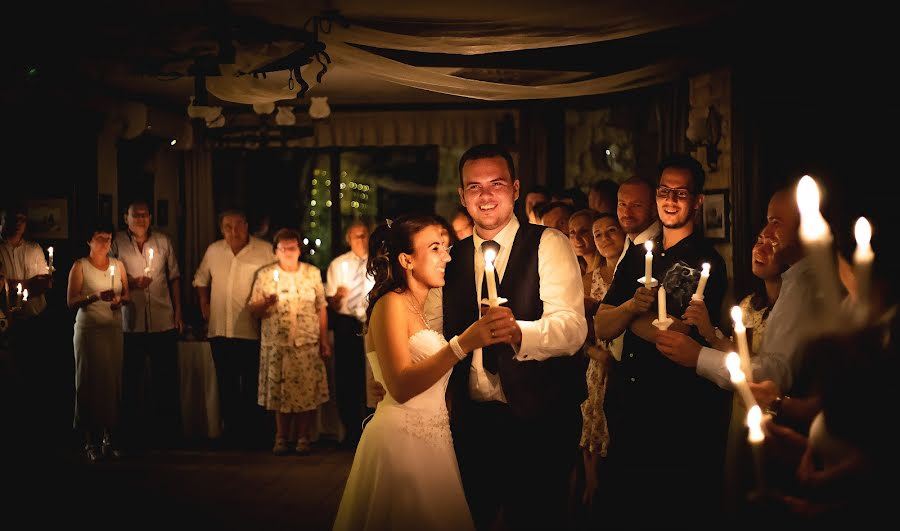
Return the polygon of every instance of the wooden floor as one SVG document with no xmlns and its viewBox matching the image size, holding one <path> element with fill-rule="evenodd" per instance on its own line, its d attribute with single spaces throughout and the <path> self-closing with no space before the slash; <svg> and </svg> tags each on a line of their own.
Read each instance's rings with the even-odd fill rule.
<svg viewBox="0 0 900 531">
<path fill-rule="evenodd" d="M 93 528 L 122 529 L 181 529 L 188 527 L 199 529 L 284 530 L 288 529 L 330 530 L 353 459 L 351 451 L 323 445 L 307 456 L 290 455 L 279 457 L 265 451 L 185 450 L 155 451 L 95 464 L 88 464 L 76 450 L 35 463 L 34 456 L 28 456 L 3 475 L 5 497 L 3 522 L 23 521 L 11 516 L 17 513 L 32 527 L 39 523 L 69 524 L 82 522 Z"/>
</svg>

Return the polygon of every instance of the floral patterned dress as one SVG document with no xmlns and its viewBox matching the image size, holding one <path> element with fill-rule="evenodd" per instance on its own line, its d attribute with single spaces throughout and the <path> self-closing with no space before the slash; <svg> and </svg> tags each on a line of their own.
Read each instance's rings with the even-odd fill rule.
<svg viewBox="0 0 900 531">
<path fill-rule="evenodd" d="M 609 435 L 606 417 L 604 411 L 604 401 L 607 384 L 607 370 L 605 365 L 591 358 L 586 373 L 586 377 L 588 392 L 586 400 L 580 405 L 583 418 L 583 425 L 580 446 L 604 457 L 606 456 L 609 443 Z M 593 271 L 590 292 L 590 298 L 602 300 L 609 287 L 603 279 L 599 268 Z M 599 341 L 596 347 L 604 348 Z"/>
<path fill-rule="evenodd" d="M 278 302 L 271 308 L 268 316 L 262 319 L 258 403 L 266 409 L 283 413 L 296 413 L 314 410 L 329 399 L 329 395 L 325 365 L 320 355 L 320 335 L 319 312 L 326 304 L 323 285 L 319 268 L 302 262 L 297 272 L 285 272 L 277 263 L 260 269 L 252 289 L 251 300 L 257 300 L 277 291 L 279 296 Z M 276 285 L 273 273 L 279 271 L 279 280 Z"/>
</svg>

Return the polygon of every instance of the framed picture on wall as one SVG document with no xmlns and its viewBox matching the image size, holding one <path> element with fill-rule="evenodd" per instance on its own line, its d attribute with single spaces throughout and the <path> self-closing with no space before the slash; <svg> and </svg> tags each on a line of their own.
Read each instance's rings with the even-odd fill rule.
<svg viewBox="0 0 900 531">
<path fill-rule="evenodd" d="M 67 199 L 50 198 L 46 199 L 29 200 L 25 202 L 27 221 L 27 232 L 33 239 L 67 239 L 69 234 L 68 222 Z"/>
<path fill-rule="evenodd" d="M 729 193 L 729 189 L 716 189 L 704 191 L 704 201 L 702 207 L 702 222 L 704 230 L 704 235 L 708 238 L 715 241 L 726 242 L 730 241 L 729 204 L 728 199 Z"/>
</svg>

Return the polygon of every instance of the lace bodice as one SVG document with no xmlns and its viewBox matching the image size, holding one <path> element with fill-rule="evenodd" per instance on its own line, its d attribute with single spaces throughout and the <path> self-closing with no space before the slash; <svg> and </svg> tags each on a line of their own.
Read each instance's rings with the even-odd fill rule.
<svg viewBox="0 0 900 531">
<path fill-rule="evenodd" d="M 387 390 L 376 352 L 367 352 L 367 357 L 371 366 L 374 379 L 384 386 L 386 391 L 384 399 L 378 404 L 376 415 L 388 409 L 395 410 L 402 410 L 404 417 L 404 429 L 410 433 L 420 437 L 431 443 L 437 444 L 450 440 L 449 422 L 445 399 L 445 394 L 451 370 L 446 372 L 438 381 L 425 391 L 401 404 L 396 401 Z M 419 331 L 409 337 L 408 343 L 411 359 L 414 364 L 433 355 L 446 345 L 446 341 L 440 333 L 427 328 Z"/>
</svg>

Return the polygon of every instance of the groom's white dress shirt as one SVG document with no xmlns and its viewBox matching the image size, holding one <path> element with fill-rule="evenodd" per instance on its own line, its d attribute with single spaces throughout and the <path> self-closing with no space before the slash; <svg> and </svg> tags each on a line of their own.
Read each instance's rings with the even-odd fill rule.
<svg viewBox="0 0 900 531">
<path fill-rule="evenodd" d="M 516 359 L 523 362 L 540 361 L 557 356 L 569 356 L 577 352 L 584 341 L 587 333 L 587 324 L 584 314 L 584 291 L 577 259 L 566 236 L 557 230 L 548 228 L 542 234 L 538 252 L 538 263 L 540 279 L 540 297 L 543 302 L 543 313 L 540 319 L 533 321 L 517 321 L 522 333 L 522 341 L 516 352 Z M 483 369 L 481 349 L 476 349 L 473 353 L 469 384 L 470 392 L 473 399 L 480 401 L 496 400 L 506 402 L 501 385 L 499 374 L 491 374 Z M 508 262 L 511 248 L 520 225 L 516 218 L 512 217 L 510 222 L 492 239 L 501 246 L 494 263 L 499 278 L 502 283 Z M 474 279 L 477 297 L 472 303 L 477 306 L 482 297 L 481 288 L 484 271 L 484 260 L 481 250 L 481 243 L 486 240 L 478 236 L 477 230 L 473 236 L 475 269 Z M 433 289 L 426 300 L 426 318 L 431 322 L 441 322 L 440 294 Z"/>
</svg>

